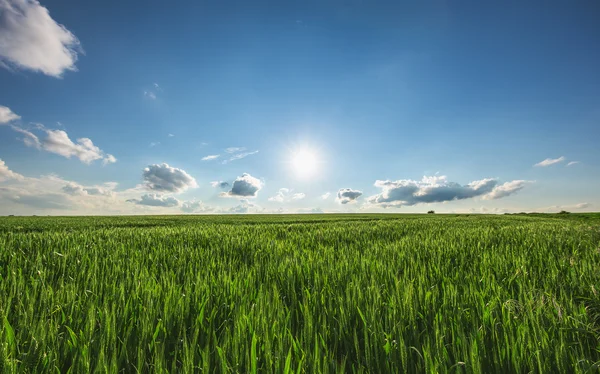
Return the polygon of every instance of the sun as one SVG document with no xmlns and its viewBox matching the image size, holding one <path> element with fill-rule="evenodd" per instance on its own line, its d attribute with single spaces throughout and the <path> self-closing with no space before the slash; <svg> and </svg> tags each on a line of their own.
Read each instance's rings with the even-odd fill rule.
<svg viewBox="0 0 600 374">
<path fill-rule="evenodd" d="M 300 177 L 308 177 L 316 173 L 318 164 L 318 158 L 315 152 L 309 149 L 300 149 L 292 153 L 292 158 L 291 163 L 295 173 Z"/>
</svg>

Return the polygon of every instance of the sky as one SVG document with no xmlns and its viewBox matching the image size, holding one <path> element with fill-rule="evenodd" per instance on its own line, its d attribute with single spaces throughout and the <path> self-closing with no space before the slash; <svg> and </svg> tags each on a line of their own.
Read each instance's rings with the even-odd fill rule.
<svg viewBox="0 0 600 374">
<path fill-rule="evenodd" d="M 476 1 L 229 1 L 61 1 L 0 0 L 0 215 L 64 215 L 372 212 L 399 213 L 479 213 L 585 211 L 600 211 L 600 3 L 596 1 L 506 1 L 495 3 Z"/>
</svg>

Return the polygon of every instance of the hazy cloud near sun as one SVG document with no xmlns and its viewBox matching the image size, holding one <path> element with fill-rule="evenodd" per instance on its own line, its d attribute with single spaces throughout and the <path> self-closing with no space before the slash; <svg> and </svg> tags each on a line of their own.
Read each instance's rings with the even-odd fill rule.
<svg viewBox="0 0 600 374">
<path fill-rule="evenodd" d="M 429 177 L 425 176 L 420 181 L 410 180 L 399 180 L 395 181 L 383 180 L 377 180 L 374 185 L 382 189 L 382 192 L 368 198 L 367 202 L 384 208 L 391 207 L 412 206 L 418 204 L 436 203 L 457 200 L 462 200 L 477 197 L 481 197 L 488 200 L 502 198 L 513 194 L 521 190 L 530 182 L 521 180 L 516 180 L 499 185 L 496 179 L 488 178 L 472 182 L 466 185 L 461 185 L 454 182 L 449 182 L 445 176 L 435 176 Z"/>
<path fill-rule="evenodd" d="M 338 191 L 337 196 L 337 201 L 342 204 L 345 204 L 354 202 L 363 194 L 362 191 L 355 190 L 348 188 L 343 188 Z"/>
<path fill-rule="evenodd" d="M 144 186 L 150 190 L 160 192 L 168 192 L 177 193 L 182 192 L 188 189 L 197 187 L 197 183 L 195 179 L 182 169 L 172 167 L 165 163 L 150 165 L 143 170 Z"/>
<path fill-rule="evenodd" d="M 259 190 L 263 187 L 263 183 L 258 179 L 254 177 L 247 173 L 244 173 L 240 176 L 233 182 L 231 190 L 227 192 L 223 192 L 220 196 L 225 197 L 256 197 Z"/>
<path fill-rule="evenodd" d="M 11 109 L 5 106 L 0 105 L 0 125 L 7 124 L 12 121 L 20 119 L 21 117 L 13 112 L 12 111 Z"/>
<path fill-rule="evenodd" d="M 13 67 L 39 72 L 54 77 L 61 77 L 64 72 L 68 70 L 73 71 L 77 70 L 75 64 L 78 57 L 78 52 L 82 52 L 79 39 L 64 26 L 56 22 L 50 15 L 49 11 L 36 0 L 0 0 L 0 66 Z"/>
<path fill-rule="evenodd" d="M 534 166 L 537 167 L 545 167 L 550 166 L 555 164 L 560 163 L 566 160 L 567 159 L 563 156 L 560 157 L 555 159 L 548 158 L 542 161 L 535 164 Z"/>
<path fill-rule="evenodd" d="M 280 188 L 278 192 L 273 196 L 269 198 L 268 197 L 268 201 L 281 203 L 285 202 L 301 200 L 305 198 L 306 195 L 303 193 L 297 193 L 291 194 L 292 190 L 287 188 Z"/>
</svg>

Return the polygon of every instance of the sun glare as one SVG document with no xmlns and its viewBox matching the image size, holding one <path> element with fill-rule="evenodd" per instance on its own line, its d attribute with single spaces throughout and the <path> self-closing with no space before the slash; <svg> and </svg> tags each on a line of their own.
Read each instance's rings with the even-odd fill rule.
<svg viewBox="0 0 600 374">
<path fill-rule="evenodd" d="M 318 162 L 316 154 L 312 150 L 302 149 L 293 153 L 292 158 L 292 166 L 296 174 L 300 177 L 307 177 L 313 175 L 317 170 L 317 166 Z"/>
</svg>

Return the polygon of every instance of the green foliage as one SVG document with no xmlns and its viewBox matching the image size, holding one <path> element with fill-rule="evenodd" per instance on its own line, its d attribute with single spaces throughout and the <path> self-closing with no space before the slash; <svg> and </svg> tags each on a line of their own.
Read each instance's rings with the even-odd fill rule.
<svg viewBox="0 0 600 374">
<path fill-rule="evenodd" d="M 363 373 L 436 372 L 495 373 L 520 372 L 590 372 L 600 367 L 600 271 L 600 215 L 431 215 L 168 216 L 160 217 L 0 217 L 0 372 L 186 372 Z"/>
</svg>

